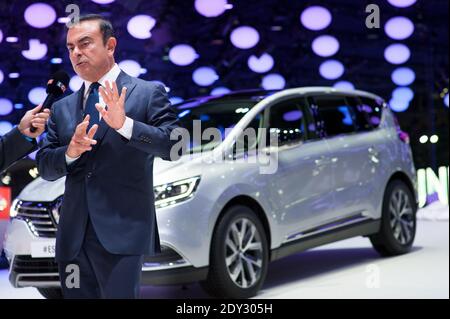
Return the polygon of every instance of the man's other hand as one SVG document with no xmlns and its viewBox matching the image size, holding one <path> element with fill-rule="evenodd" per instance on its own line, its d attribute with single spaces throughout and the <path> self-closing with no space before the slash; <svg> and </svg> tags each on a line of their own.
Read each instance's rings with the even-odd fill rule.
<svg viewBox="0 0 450 319">
<path fill-rule="evenodd" d="M 90 115 L 87 115 L 81 123 L 77 125 L 75 132 L 73 136 L 66 152 L 67 155 L 72 158 L 77 158 L 87 151 L 92 151 L 92 145 L 96 145 L 97 141 L 93 139 L 94 136 L 99 126 L 96 124 L 91 127 L 87 133 L 87 129 L 89 124 Z"/>
</svg>

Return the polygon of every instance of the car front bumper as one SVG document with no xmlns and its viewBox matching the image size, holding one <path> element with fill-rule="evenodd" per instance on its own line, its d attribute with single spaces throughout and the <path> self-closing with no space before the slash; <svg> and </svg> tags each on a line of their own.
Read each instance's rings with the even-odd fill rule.
<svg viewBox="0 0 450 319">
<path fill-rule="evenodd" d="M 26 287 L 47 288 L 60 286 L 58 267 L 54 257 L 38 258 L 31 257 L 31 243 L 40 241 L 51 243 L 55 242 L 55 238 L 40 238 L 33 235 L 29 229 L 25 221 L 17 219 L 13 219 L 10 224 L 5 238 L 5 253 L 10 264 L 10 269 L 9 280 L 14 287 Z M 208 271 L 208 266 L 200 267 L 196 267 L 178 253 L 173 249 L 163 244 L 161 245 L 162 253 L 155 256 L 144 256 L 144 261 L 142 267 L 141 283 L 144 285 L 161 285 L 190 283 L 206 279 Z"/>
</svg>

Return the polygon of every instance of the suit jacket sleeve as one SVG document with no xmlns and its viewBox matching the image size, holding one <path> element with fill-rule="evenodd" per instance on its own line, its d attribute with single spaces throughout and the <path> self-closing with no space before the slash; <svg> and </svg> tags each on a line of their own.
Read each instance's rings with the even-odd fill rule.
<svg viewBox="0 0 450 319">
<path fill-rule="evenodd" d="M 61 145 L 58 137 L 56 121 L 57 104 L 55 103 L 52 109 L 51 115 L 48 124 L 48 130 L 46 138 L 43 141 L 41 147 L 36 156 L 38 170 L 42 178 L 46 180 L 53 181 L 67 175 L 68 169 L 65 158 L 65 155 L 68 145 Z"/>
<path fill-rule="evenodd" d="M 0 137 L 0 172 L 10 166 L 11 164 L 35 150 L 37 145 L 35 141 L 32 142 L 27 140 L 20 132 L 17 127 L 7 133 L 4 137 Z"/>
<path fill-rule="evenodd" d="M 132 135 L 128 144 L 144 152 L 160 157 L 165 160 L 170 160 L 170 151 L 172 147 L 177 141 L 170 139 L 171 132 L 178 127 L 178 118 L 176 113 L 173 109 L 163 86 L 159 84 L 155 84 L 147 108 L 147 117 L 146 122 L 142 122 L 134 120 Z"/>
</svg>

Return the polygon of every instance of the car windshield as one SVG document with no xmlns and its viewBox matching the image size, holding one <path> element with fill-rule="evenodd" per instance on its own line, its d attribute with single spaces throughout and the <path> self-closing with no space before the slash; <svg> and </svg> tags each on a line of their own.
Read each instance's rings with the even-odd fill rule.
<svg viewBox="0 0 450 319">
<path fill-rule="evenodd" d="M 186 148 L 189 153 L 193 153 L 211 150 L 218 146 L 225 138 L 230 131 L 248 111 L 256 105 L 258 101 L 249 98 L 245 99 L 235 99 L 206 101 L 199 100 L 182 103 L 175 106 L 177 110 L 181 126 L 189 131 L 189 141 Z M 211 137 L 208 131 L 207 137 L 202 138 L 201 135 L 208 128 L 216 129 L 220 134 L 220 141 Z M 256 116 L 248 126 L 256 129 L 260 126 L 261 116 Z M 200 126 L 201 131 L 197 131 Z"/>
</svg>

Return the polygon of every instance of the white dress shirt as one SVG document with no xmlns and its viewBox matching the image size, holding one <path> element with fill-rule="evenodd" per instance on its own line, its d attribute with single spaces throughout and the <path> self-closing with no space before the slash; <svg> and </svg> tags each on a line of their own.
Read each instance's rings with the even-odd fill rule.
<svg viewBox="0 0 450 319">
<path fill-rule="evenodd" d="M 107 81 L 111 82 L 116 81 L 121 71 L 117 63 L 97 82 L 102 86 L 105 87 L 106 80 Z M 124 124 L 120 129 L 116 130 L 117 132 L 129 140 L 131 139 L 133 127 L 133 121 L 130 117 L 126 117 Z M 85 105 L 90 92 L 90 85 L 93 83 L 83 79 L 85 89 L 83 99 L 83 110 L 85 109 Z M 80 157 L 74 158 L 71 157 L 66 154 L 66 160 L 67 166 L 79 158 Z M 106 105 L 103 100 L 99 93 L 99 104 L 104 108 Z M 101 115 L 99 111 L 99 118 L 101 121 Z"/>
</svg>

